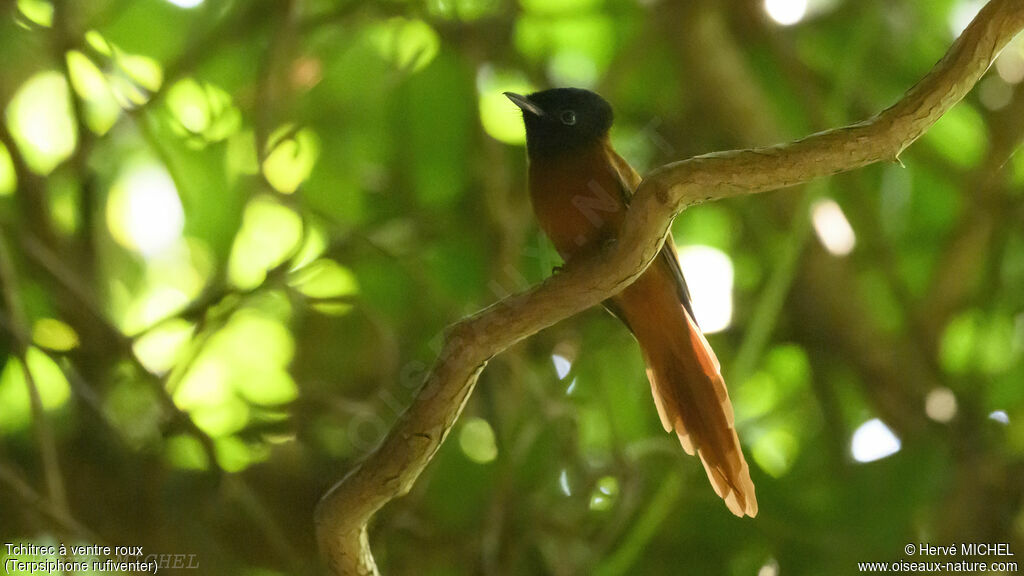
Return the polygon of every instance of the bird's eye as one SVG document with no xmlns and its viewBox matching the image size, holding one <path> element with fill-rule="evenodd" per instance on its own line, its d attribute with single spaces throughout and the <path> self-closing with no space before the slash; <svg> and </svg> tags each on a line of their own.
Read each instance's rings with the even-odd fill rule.
<svg viewBox="0 0 1024 576">
<path fill-rule="evenodd" d="M 571 126 L 576 123 L 576 116 L 574 111 L 570 110 L 566 110 L 561 113 L 560 118 L 563 124 Z"/>
</svg>

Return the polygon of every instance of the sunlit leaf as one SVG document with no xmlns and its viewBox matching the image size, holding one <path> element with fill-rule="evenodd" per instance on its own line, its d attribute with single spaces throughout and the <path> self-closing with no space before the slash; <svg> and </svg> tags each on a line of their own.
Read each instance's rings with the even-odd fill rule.
<svg viewBox="0 0 1024 576">
<path fill-rule="evenodd" d="M 118 323 L 126 333 L 135 333 L 151 326 L 157 322 L 163 320 L 187 305 L 190 299 L 190 295 L 175 287 L 164 285 L 147 285 L 143 287 L 136 293 L 129 293 L 123 284 L 116 283 L 116 289 L 125 290 L 126 301 L 123 306 L 118 306 Z"/>
<path fill-rule="evenodd" d="M 208 459 L 199 440 L 195 436 L 187 435 L 177 435 L 166 440 L 164 444 L 164 455 L 173 467 L 188 470 L 206 470 L 209 465 Z"/>
<path fill-rule="evenodd" d="M 162 82 L 162 69 L 156 61 L 144 56 L 116 53 L 114 59 L 117 66 L 116 71 L 110 75 L 109 80 L 112 92 L 121 106 L 128 109 L 139 107 L 148 101 L 152 93 L 158 89 Z"/>
<path fill-rule="evenodd" d="M 77 347 L 80 341 L 77 334 L 72 327 L 61 321 L 53 318 L 40 318 L 33 324 L 32 333 L 33 341 L 41 347 L 52 350 L 67 351 Z"/>
<path fill-rule="evenodd" d="M 140 55 L 130 54 L 121 54 L 116 59 L 119 66 L 127 73 L 129 77 L 139 85 L 151 92 L 153 92 L 159 89 L 163 80 L 163 72 L 162 68 L 158 62 L 152 58 Z"/>
<path fill-rule="evenodd" d="M 176 131 L 187 138 L 192 145 L 200 148 L 211 142 L 217 142 L 225 139 L 237 132 L 241 124 L 241 116 L 239 110 L 233 106 L 231 96 L 220 88 L 207 82 L 201 83 L 193 79 L 189 78 L 178 82 L 169 89 L 166 99 L 167 106 L 176 121 L 173 125 Z"/>
<path fill-rule="evenodd" d="M 235 240 L 229 264 L 229 278 L 236 285 L 243 288 L 253 288 L 264 280 L 267 270 L 281 263 L 295 248 L 302 236 L 302 219 L 294 211 L 267 197 L 258 197 L 249 203 L 244 212 L 242 226 Z"/>
<path fill-rule="evenodd" d="M 240 396 L 249 402 L 262 406 L 274 406 L 294 401 L 298 396 L 299 391 L 294 381 L 289 373 L 282 368 L 240 371 L 241 380 L 236 380 L 236 387 Z"/>
<path fill-rule="evenodd" d="M 31 401 L 23 364 L 20 359 L 9 358 L 0 376 L 0 404 L 3 408 L 0 412 L 0 433 L 9 433 L 21 431 L 28 427 L 32 418 Z M 53 411 L 64 405 L 70 397 L 70 386 L 60 367 L 46 354 L 35 348 L 30 348 L 27 353 L 27 360 L 33 381 L 38 391 L 42 406 L 47 411 Z"/>
<path fill-rule="evenodd" d="M 466 420 L 463 424 L 459 434 L 459 444 L 464 454 L 471 460 L 480 464 L 485 464 L 497 459 L 498 451 L 494 433 L 490 425 L 486 420 L 474 417 Z"/>
<path fill-rule="evenodd" d="M 75 92 L 84 102 L 85 120 L 90 130 L 101 135 L 105 134 L 116 122 L 121 113 L 121 109 L 111 92 L 105 76 L 95 63 L 80 51 L 74 50 L 68 52 L 66 58 L 72 86 Z"/>
<path fill-rule="evenodd" d="M 259 312 L 244 310 L 233 315 L 228 325 L 217 334 L 209 345 L 209 349 L 214 350 L 222 358 L 230 361 L 237 365 L 262 366 L 269 368 L 286 366 L 292 359 L 294 352 L 294 344 L 289 329 L 277 320 Z"/>
<path fill-rule="evenodd" d="M 319 156 L 319 141 L 315 133 L 309 128 L 298 129 L 293 126 L 287 125 L 280 128 L 270 136 L 267 146 L 267 155 L 263 163 L 263 173 L 268 182 L 278 191 L 287 194 L 293 193 L 309 176 Z"/>
<path fill-rule="evenodd" d="M 102 34 L 95 30 L 90 30 L 86 32 L 85 37 L 86 42 L 91 49 L 104 56 L 112 56 L 113 52 L 113 46 L 104 38 Z"/>
<path fill-rule="evenodd" d="M 254 464 L 263 460 L 267 457 L 267 450 L 258 446 L 248 444 L 235 437 L 217 438 L 216 445 L 216 454 L 218 462 L 223 469 L 229 472 L 238 472 Z"/>
<path fill-rule="evenodd" d="M 21 86 L 11 100 L 6 112 L 7 122 L 29 167 L 41 174 L 48 174 L 61 162 L 69 157 L 75 149 L 78 135 L 72 115 L 68 85 L 63 75 L 56 72 L 42 72 L 32 77 Z"/>
<path fill-rule="evenodd" d="M 229 396 L 221 402 L 214 405 L 200 405 L 189 409 L 189 415 L 201 429 L 211 436 L 221 439 L 231 435 L 241 430 L 250 422 L 251 412 L 248 404 L 236 396 Z"/>
<path fill-rule="evenodd" d="M 205 353 L 198 358 L 173 394 L 173 399 L 178 406 L 185 410 L 190 410 L 202 407 L 208 407 L 216 408 L 227 403 L 232 397 L 232 391 L 229 385 L 230 365 L 224 360 L 217 358 L 213 354 Z"/>
<path fill-rule="evenodd" d="M 287 327 L 264 313 L 248 308 L 234 314 L 226 325 L 209 339 L 193 366 L 174 394 L 174 400 L 179 406 L 193 414 L 198 424 L 210 433 L 219 436 L 235 433 L 249 422 L 250 410 L 241 408 L 242 400 L 259 405 L 278 405 L 294 400 L 298 393 L 296 385 L 285 369 L 292 358 L 294 350 L 293 339 Z"/>
<path fill-rule="evenodd" d="M 318 226 L 312 225 L 307 227 L 303 245 L 299 251 L 293 259 L 295 270 L 302 269 L 313 262 L 322 255 L 327 248 L 327 240 L 324 230 Z"/>
<path fill-rule="evenodd" d="M 165 322 L 136 339 L 133 344 L 133 350 L 140 361 L 150 371 L 159 374 L 170 371 L 175 364 L 183 348 L 190 341 L 193 331 L 193 325 L 181 318 Z"/>
<path fill-rule="evenodd" d="M 359 290 L 357 279 L 352 271 L 331 260 L 321 259 L 310 264 L 296 273 L 290 281 L 296 290 L 310 298 L 317 299 L 328 299 L 357 294 Z"/>
<path fill-rule="evenodd" d="M 396 68 L 412 72 L 418 71 L 430 63 L 437 54 L 440 47 L 440 38 L 435 30 L 427 23 L 421 20 L 396 17 L 378 25 L 373 34 L 374 41 L 382 56 L 393 63 Z"/>
<path fill-rule="evenodd" d="M 54 8 L 52 3 L 46 0 L 17 0 L 17 7 L 21 15 L 34 24 L 47 28 L 52 26 L 54 12 Z"/>
</svg>

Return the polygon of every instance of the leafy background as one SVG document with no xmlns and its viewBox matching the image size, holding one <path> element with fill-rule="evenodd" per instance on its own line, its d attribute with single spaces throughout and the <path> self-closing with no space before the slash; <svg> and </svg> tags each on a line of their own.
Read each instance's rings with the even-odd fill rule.
<svg viewBox="0 0 1024 576">
<path fill-rule="evenodd" d="M 798 0 L 663 1 L 630 0 L 54 0 L 0 0 L 0 280 L 4 292 L 0 354 L 0 542 L 141 544 L 148 553 L 196 553 L 203 574 L 316 574 L 312 511 L 319 496 L 374 445 L 413 395 L 450 322 L 549 275 L 559 260 L 534 224 L 526 198 L 522 121 L 500 93 L 563 85 L 591 86 L 616 105 L 615 146 L 642 172 L 672 160 L 716 150 L 774 143 L 867 117 L 892 103 L 933 64 L 980 5 L 974 1 L 810 0 L 799 23 L 781 25 Z M 605 313 L 592 310 L 535 336 L 491 361 L 454 432 L 411 494 L 384 509 L 370 529 L 378 561 L 389 574 L 847 574 L 861 561 L 902 559 L 905 543 L 1002 542 L 1024 551 L 1024 155 L 1014 155 L 1024 131 L 1024 43 L 1007 49 L 977 88 L 895 164 L 874 166 L 800 188 L 691 208 L 672 227 L 705 322 L 721 324 L 709 337 L 722 362 L 761 505 L 757 520 L 734 519 L 712 492 L 699 465 L 660 429 L 636 346 L 627 332 Z"/>
</svg>

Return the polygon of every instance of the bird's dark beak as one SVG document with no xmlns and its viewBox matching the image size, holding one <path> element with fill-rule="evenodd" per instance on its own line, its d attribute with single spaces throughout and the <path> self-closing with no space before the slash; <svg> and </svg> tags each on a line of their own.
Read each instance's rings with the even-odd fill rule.
<svg viewBox="0 0 1024 576">
<path fill-rule="evenodd" d="M 544 111 L 526 97 L 512 92 L 504 92 L 504 95 L 522 110 L 530 113 L 537 117 L 541 117 L 545 115 Z"/>
</svg>

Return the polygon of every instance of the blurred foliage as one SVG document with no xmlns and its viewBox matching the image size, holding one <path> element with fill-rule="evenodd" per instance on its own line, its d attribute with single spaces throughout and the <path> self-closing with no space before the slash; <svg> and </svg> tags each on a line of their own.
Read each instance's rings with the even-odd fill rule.
<svg viewBox="0 0 1024 576">
<path fill-rule="evenodd" d="M 781 26 L 760 1 L 510 0 L 0 0 L 0 284 L 3 288 L 0 377 L 0 542 L 141 544 L 147 552 L 197 554 L 203 573 L 253 575 L 318 573 L 311 512 L 319 496 L 377 442 L 413 396 L 452 321 L 549 275 L 559 259 L 535 226 L 526 196 L 524 138 L 519 114 L 500 94 L 566 84 L 595 88 L 617 106 L 613 142 L 641 172 L 694 154 L 779 141 L 861 119 L 889 105 L 939 58 L 979 3 L 809 0 L 793 26 Z M 907 542 L 1007 542 L 1024 551 L 1024 156 L 1024 42 L 1010 45 L 979 86 L 901 158 L 903 165 L 875 166 L 802 189 L 696 207 L 679 216 L 672 231 L 681 247 L 705 247 L 718 268 L 688 267 L 698 311 L 714 309 L 727 328 L 709 336 L 721 360 L 761 504 L 757 520 L 738 520 L 715 498 L 698 463 L 661 431 L 637 349 L 627 331 L 601 311 L 588 312 L 537 335 L 492 361 L 450 438 L 410 495 L 385 508 L 370 529 L 378 561 L 388 574 L 847 574 L 861 561 L 899 559 Z M 851 449 L 854 432 L 877 417 L 892 434 Z M 842 209 L 809 221 L 822 196 Z M 779 0 L 774 10 L 805 4 Z"/>
</svg>

